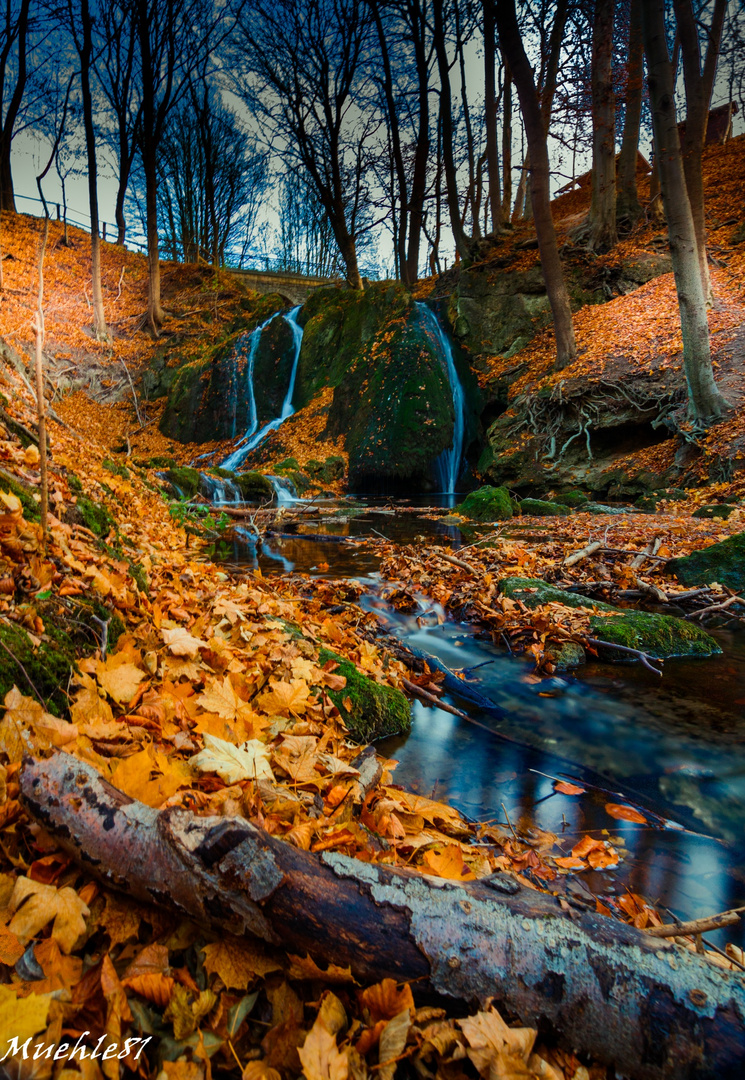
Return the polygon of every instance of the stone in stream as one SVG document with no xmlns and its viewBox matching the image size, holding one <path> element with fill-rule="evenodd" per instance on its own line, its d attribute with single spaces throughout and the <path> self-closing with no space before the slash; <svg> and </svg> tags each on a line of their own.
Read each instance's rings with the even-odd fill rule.
<svg viewBox="0 0 745 1080">
<path fill-rule="evenodd" d="M 726 520 L 734 510 L 736 506 L 725 504 L 713 504 L 702 506 L 696 509 L 692 515 L 695 518 L 711 519 L 718 518 Z"/>
<path fill-rule="evenodd" d="M 667 572 L 673 574 L 681 584 L 689 587 L 717 583 L 740 592 L 745 589 L 745 533 L 738 533 L 721 542 L 695 552 L 688 556 L 670 560 L 666 567 Z"/>
<path fill-rule="evenodd" d="M 340 690 L 328 690 L 329 696 L 339 710 L 352 740 L 358 743 L 363 744 L 391 735 L 408 733 L 411 728 L 411 706 L 402 692 L 395 688 L 378 684 L 360 672 L 353 663 L 325 648 L 319 651 L 319 663 L 324 666 L 330 659 L 338 664 L 334 673 L 346 678 L 346 686 Z"/>
<path fill-rule="evenodd" d="M 578 490 L 570 490 L 570 491 L 554 496 L 552 502 L 556 504 L 567 506 L 571 508 L 579 508 L 589 503 L 590 499 L 582 492 Z"/>
<path fill-rule="evenodd" d="M 597 613 L 590 615 L 590 636 L 614 644 L 642 651 L 656 659 L 719 655 L 722 651 L 717 642 L 698 626 L 686 620 L 666 615 L 619 608 L 552 586 L 540 579 L 513 577 L 499 581 L 499 591 L 507 597 L 520 601 L 531 610 L 548 603 L 557 602 L 572 608 L 584 608 Z M 601 659 L 621 659 L 622 653 L 610 649 L 601 651 Z"/>
<path fill-rule="evenodd" d="M 509 493 L 505 487 L 484 486 L 469 493 L 464 500 L 456 509 L 456 513 L 466 517 L 478 520 L 491 521 L 508 519 L 513 516 L 513 505 Z"/>
<path fill-rule="evenodd" d="M 522 514 L 530 516 L 568 516 L 571 512 L 570 507 L 557 502 L 528 498 L 520 501 L 520 509 Z"/>
</svg>

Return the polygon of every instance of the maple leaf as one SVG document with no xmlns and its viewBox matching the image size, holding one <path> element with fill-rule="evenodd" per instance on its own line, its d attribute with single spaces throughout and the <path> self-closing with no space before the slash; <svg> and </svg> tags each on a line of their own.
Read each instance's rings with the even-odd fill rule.
<svg viewBox="0 0 745 1080">
<path fill-rule="evenodd" d="M 249 740 L 240 746 L 236 746 L 206 732 L 203 737 L 206 748 L 189 759 L 190 766 L 202 772 L 215 772 L 228 784 L 234 784 L 246 779 L 274 779 L 266 746 L 257 739 Z"/>
<path fill-rule="evenodd" d="M 284 682 L 274 679 L 269 679 L 271 690 L 264 692 L 258 699 L 258 703 L 265 712 L 270 715 L 292 713 L 298 714 L 304 712 L 308 706 L 309 686 L 302 680 L 294 679 L 290 682 Z"/>
<path fill-rule="evenodd" d="M 147 676 L 143 671 L 121 654 L 114 654 L 105 661 L 97 664 L 96 675 L 99 683 L 109 696 L 120 704 L 125 704 L 131 701 L 138 689 L 140 684 Z"/>
<path fill-rule="evenodd" d="M 514 1058 L 521 1062 L 527 1062 L 532 1050 L 537 1033 L 536 1029 L 508 1027 L 497 1011 L 493 1008 L 486 1012 L 481 1012 L 457 1021 L 469 1045 L 468 1056 L 482 1076 L 489 1076 L 492 1063 L 502 1066 L 502 1071 L 497 1075 L 504 1076 L 504 1080 L 525 1076 L 525 1069 L 518 1073 L 502 1060 L 503 1056 Z"/>
<path fill-rule="evenodd" d="M 0 927 L 0 963 L 12 968 L 24 953 L 24 947 L 19 941 L 15 934 L 5 927 Z"/>
<path fill-rule="evenodd" d="M 161 628 L 163 640 L 173 654 L 177 656 L 185 656 L 193 658 L 197 656 L 200 648 L 207 647 L 208 643 L 191 635 L 184 627 Z"/>
<path fill-rule="evenodd" d="M 129 796 L 155 808 L 159 807 L 186 783 L 191 782 L 191 775 L 188 770 L 182 763 L 169 761 L 164 754 L 158 755 L 149 747 L 119 762 L 112 776 L 112 781 L 117 788 Z"/>
<path fill-rule="evenodd" d="M 305 980 L 319 981 L 329 984 L 345 984 L 356 983 L 350 967 L 344 968 L 331 963 L 326 970 L 321 969 L 309 954 L 304 957 L 288 954 L 291 965 L 287 976 L 291 979 L 300 981 Z"/>
<path fill-rule="evenodd" d="M 303 1045 L 298 1051 L 304 1074 L 307 1080 L 347 1080 L 349 1069 L 347 1056 L 339 1051 L 335 1036 L 330 1033 L 320 1016 L 316 1020 Z"/>
<path fill-rule="evenodd" d="M 85 917 L 89 915 L 89 909 L 72 888 L 66 887 L 58 890 L 55 886 L 34 881 L 26 877 L 19 877 L 16 883 L 9 905 L 10 910 L 15 913 L 8 929 L 25 945 L 53 919 L 52 936 L 58 943 L 63 952 L 70 954 L 78 938 L 85 932 Z"/>
<path fill-rule="evenodd" d="M 220 941 L 203 946 L 201 951 L 204 955 L 204 968 L 209 974 L 216 973 L 228 989 L 245 990 L 256 975 L 263 977 L 273 971 L 281 970 L 281 964 L 270 958 L 258 944 L 254 945 L 240 939 L 226 935 Z"/>
<path fill-rule="evenodd" d="M 37 1034 L 45 1028 L 52 998 L 51 994 L 38 995 L 33 993 L 18 999 L 16 993 L 17 988 L 0 984 L 0 1060 L 4 1058 L 10 1047 L 11 1040 L 15 1038 L 18 1045 Z"/>
<path fill-rule="evenodd" d="M 207 711 L 215 713 L 224 719 L 234 720 L 242 713 L 252 713 L 250 706 L 237 695 L 229 676 L 225 674 L 222 683 L 213 678 L 205 691 L 199 696 L 198 701 L 201 707 Z"/>
<path fill-rule="evenodd" d="M 404 1011 L 414 1012 L 415 1007 L 410 984 L 404 984 L 400 988 L 394 979 L 386 978 L 379 983 L 358 992 L 357 997 L 360 1005 L 371 1027 L 381 1020 L 386 1021 L 390 1020 Z"/>
<path fill-rule="evenodd" d="M 462 849 L 457 845 L 449 845 L 440 852 L 432 851 L 427 851 L 424 856 L 424 863 L 429 870 L 441 877 L 453 880 L 473 880 L 475 876 L 464 862 Z"/>
</svg>

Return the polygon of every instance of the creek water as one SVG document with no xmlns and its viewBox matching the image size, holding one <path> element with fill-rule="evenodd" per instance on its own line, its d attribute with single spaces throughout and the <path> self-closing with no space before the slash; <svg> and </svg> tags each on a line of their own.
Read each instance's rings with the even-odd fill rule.
<svg viewBox="0 0 745 1080">
<path fill-rule="evenodd" d="M 474 626 L 445 619 L 425 596 L 417 613 L 404 616 L 383 600 L 378 558 L 370 547 L 303 538 L 302 531 L 354 538 L 381 533 L 396 543 L 425 541 L 461 547 L 459 529 L 412 513 L 381 512 L 358 500 L 347 510 L 332 504 L 327 517 L 300 525 L 296 536 L 268 538 L 258 544 L 250 533 L 237 540 L 227 561 L 267 573 L 296 573 L 325 578 L 355 578 L 366 586 L 361 605 L 376 613 L 382 625 L 400 640 L 435 657 L 453 671 L 466 670 L 469 684 L 492 704 L 475 706 L 467 697 L 444 696 L 479 724 L 415 702 L 413 727 L 409 736 L 385 740 L 378 749 L 399 762 L 394 781 L 416 792 L 450 802 L 475 821 L 509 821 L 523 829 L 529 824 L 556 834 L 565 855 L 584 834 L 610 840 L 622 856 L 617 869 L 579 874 L 574 879 L 600 897 L 629 889 L 681 918 L 694 918 L 745 904 L 745 634 L 718 633 L 724 655 L 702 661 L 667 661 L 662 680 L 638 665 L 590 663 L 575 676 L 538 680 L 526 658 L 509 656 Z M 605 803 L 629 801 L 668 821 L 668 828 L 617 821 L 605 813 Z M 587 788 L 581 797 L 556 794 L 552 778 L 569 779 Z M 741 924 L 707 937 L 716 943 L 745 941 Z"/>
<path fill-rule="evenodd" d="M 426 304 L 420 302 L 415 305 L 426 331 L 432 340 L 443 361 L 452 393 L 454 417 L 453 439 L 450 447 L 442 451 L 435 463 L 436 474 L 443 492 L 454 494 L 460 474 L 463 456 L 465 429 L 465 396 L 456 367 L 451 343 L 441 327 L 435 314 Z"/>
</svg>

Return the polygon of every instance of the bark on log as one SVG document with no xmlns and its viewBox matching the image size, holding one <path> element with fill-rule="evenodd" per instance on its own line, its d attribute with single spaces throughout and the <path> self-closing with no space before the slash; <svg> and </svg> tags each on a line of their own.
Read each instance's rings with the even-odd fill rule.
<svg viewBox="0 0 745 1080">
<path fill-rule="evenodd" d="M 554 897 L 523 888 L 507 874 L 460 884 L 400 869 L 364 863 L 337 853 L 310 854 L 274 838 L 239 818 L 200 817 L 176 807 L 157 812 L 117 791 L 87 764 L 60 751 L 45 761 L 25 761 L 21 789 L 27 808 L 76 859 L 107 884 L 135 898 L 168 907 L 203 924 L 258 936 L 273 944 L 351 967 L 359 980 L 422 979 L 445 996 L 472 1001 L 495 997 L 527 1023 L 554 1027 L 576 1049 L 615 1066 L 624 1076 L 646 1080 L 691 1080 L 740 1078 L 745 1057 L 745 977 L 713 967 L 697 955 L 651 938 L 635 929 L 591 913 L 566 915 Z"/>
</svg>

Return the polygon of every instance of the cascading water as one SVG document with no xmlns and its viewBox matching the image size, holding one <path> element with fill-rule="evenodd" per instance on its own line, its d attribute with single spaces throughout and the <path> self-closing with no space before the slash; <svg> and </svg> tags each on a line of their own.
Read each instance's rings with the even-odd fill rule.
<svg viewBox="0 0 745 1080">
<path fill-rule="evenodd" d="M 274 476 L 268 475 L 265 478 L 270 481 L 275 492 L 277 507 L 292 505 L 300 501 L 297 496 L 294 486 L 290 480 L 285 479 Z"/>
<path fill-rule="evenodd" d="M 201 471 L 199 488 L 201 493 L 215 506 L 228 505 L 240 503 L 244 498 L 238 485 L 228 478 L 216 477 Z"/>
<path fill-rule="evenodd" d="M 445 450 L 438 456 L 435 465 L 442 492 L 454 495 L 461 468 L 465 429 L 465 397 L 455 364 L 451 344 L 442 329 L 435 314 L 426 304 L 419 302 L 416 306 L 426 330 L 434 338 L 445 364 L 453 398 L 454 418 L 453 440 L 450 447 Z"/>
<path fill-rule="evenodd" d="M 254 374 L 255 360 L 263 331 L 273 320 L 277 316 L 273 314 L 252 332 L 249 339 L 249 347 L 246 371 L 246 387 L 248 396 L 249 414 L 249 425 L 239 445 L 241 445 L 256 432 L 258 425 L 257 411 L 254 388 Z M 235 426 L 236 408 L 233 406 L 233 424 L 232 439 L 236 436 Z"/>
<path fill-rule="evenodd" d="M 264 425 L 260 430 L 256 431 L 257 424 L 255 399 L 253 383 L 253 369 L 261 333 L 266 323 L 253 332 L 256 338 L 251 344 L 248 367 L 248 384 L 250 419 L 249 427 L 236 450 L 222 462 L 222 467 L 233 470 L 239 467 L 247 455 L 261 443 L 272 431 L 277 430 L 294 411 L 292 404 L 303 333 L 297 321 L 300 304 L 289 312 L 282 316 L 291 328 L 293 334 L 294 354 L 292 369 L 287 393 L 284 399 L 280 416 Z"/>
</svg>

